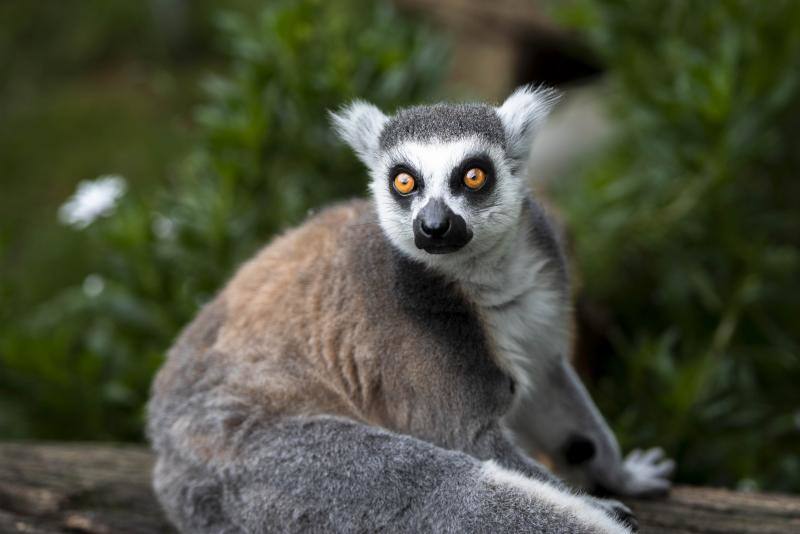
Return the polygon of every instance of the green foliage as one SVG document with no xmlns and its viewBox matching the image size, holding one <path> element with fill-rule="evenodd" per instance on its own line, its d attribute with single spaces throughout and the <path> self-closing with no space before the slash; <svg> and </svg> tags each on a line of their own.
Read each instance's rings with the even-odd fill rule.
<svg viewBox="0 0 800 534">
<path fill-rule="evenodd" d="M 199 95 L 198 78 L 218 56 L 210 49 L 211 10 L 254 3 L 258 0 L 149 0 L 141 3 L 124 0 L 69 0 L 54 2 L 0 1 L 0 62 L 3 74 L 0 79 L 0 225 L 0 284 L 4 299 L 1 304 L 18 309 L 43 300 L 86 274 L 87 263 L 74 250 L 84 245 L 83 236 L 57 224 L 54 213 L 80 180 L 111 172 L 124 175 L 134 190 L 144 191 L 165 180 L 171 164 L 188 151 L 192 140 L 186 124 Z"/>
<path fill-rule="evenodd" d="M 255 16 L 229 14 L 219 19 L 231 65 L 226 75 L 207 81 L 208 102 L 197 112 L 203 144 L 180 166 L 169 185 L 154 194 L 129 194 L 111 217 L 100 219 L 84 230 L 87 245 L 81 252 L 92 273 L 81 287 L 69 288 L 21 319 L 6 310 L 0 318 L 0 387 L 5 392 L 0 403 L 0 431 L 1 435 L 52 438 L 141 439 L 142 411 L 152 375 L 177 332 L 213 294 L 238 265 L 280 228 L 300 221 L 310 209 L 332 200 L 365 193 L 366 174 L 331 131 L 326 112 L 356 97 L 365 97 L 388 109 L 430 97 L 444 65 L 441 42 L 419 24 L 400 17 L 387 3 L 364 0 L 272 0 Z"/>
<path fill-rule="evenodd" d="M 750 2 L 745 0 L 698 3 L 685 0 L 650 1 L 578 0 L 559 7 L 562 20 L 584 30 L 607 64 L 609 75 L 606 100 L 618 128 L 616 138 L 556 192 L 574 236 L 584 293 L 611 318 L 607 333 L 614 352 L 596 395 L 627 446 L 661 444 L 677 457 L 680 481 L 800 491 L 800 318 L 797 301 L 800 290 L 800 228 L 797 132 L 800 103 L 800 3 L 791 1 Z"/>
<path fill-rule="evenodd" d="M 62 308 L 65 317 L 37 313 L 33 308 L 56 292 L 83 279 L 100 254 L 86 247 L 92 236 L 57 224 L 56 210 L 80 180 L 111 172 L 123 174 L 134 192 L 147 191 L 165 180 L 172 164 L 189 149 L 192 138 L 185 123 L 199 92 L 197 78 L 216 57 L 207 45 L 212 8 L 254 5 L 256 0 L 200 0 L 190 3 L 167 0 L 132 2 L 125 0 L 68 0 L 61 2 L 30 2 L 19 0 L 0 3 L 0 62 L 4 70 L 0 82 L 0 254 L 0 436 L 91 437 L 91 429 L 104 428 L 104 436 L 121 436 L 117 417 L 105 427 L 98 415 L 103 413 L 102 366 L 72 354 L 77 328 L 84 328 L 86 322 L 71 315 L 77 310 Z M 51 302 L 42 309 L 59 308 Z"/>
<path fill-rule="evenodd" d="M 219 2 L 198 0 L 183 31 L 151 25 L 151 7 L 165 9 L 181 3 L 91 0 L 59 3 L 13 2 L 0 5 L 0 19 L 14 22 L 0 36 L 0 60 L 8 73 L 0 83 L 0 165 L 4 171 L 0 208 L 0 437 L 140 440 L 142 409 L 153 373 L 175 335 L 241 262 L 276 232 L 301 220 L 310 208 L 365 192 L 365 172 L 329 129 L 326 112 L 357 96 L 388 108 L 429 99 L 443 70 L 442 44 L 417 23 L 398 16 L 386 3 L 367 0 L 272 0 L 256 10 L 254 0 L 226 0 L 222 5 L 245 9 L 219 19 L 229 66 L 224 74 L 205 83 L 206 103 L 196 111 L 200 147 L 168 168 L 163 163 L 187 149 L 174 119 L 157 116 L 190 103 L 196 68 L 183 69 L 207 35 L 206 13 Z M 800 321 L 795 300 L 800 291 L 800 180 L 796 134 L 800 109 L 800 3 L 789 0 L 696 2 L 685 0 L 572 0 L 557 3 L 560 19 L 584 32 L 609 69 L 603 95 L 617 129 L 614 138 L 555 191 L 574 237 L 583 294 L 607 321 L 596 326 L 609 342 L 595 392 L 626 447 L 662 444 L 678 459 L 680 481 L 800 491 L 799 423 Z M 129 179 L 130 191 L 112 215 L 80 231 L 55 227 L 55 210 L 79 178 L 119 171 Z M 74 272 L 90 273 L 83 282 L 34 307 L 30 303 L 74 280 Z M 143 53 L 147 67 L 123 59 Z M 69 78 L 92 68 L 92 81 Z M 169 168 L 170 181 L 153 191 Z"/>
</svg>

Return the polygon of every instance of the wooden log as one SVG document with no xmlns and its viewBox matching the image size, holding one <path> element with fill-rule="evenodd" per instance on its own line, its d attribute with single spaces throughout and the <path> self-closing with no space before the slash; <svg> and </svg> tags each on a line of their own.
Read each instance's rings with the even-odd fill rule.
<svg viewBox="0 0 800 534">
<path fill-rule="evenodd" d="M 153 496 L 150 483 L 153 460 L 151 454 L 144 447 L 100 444 L 15 444 L 0 444 L 0 532 L 40 533 L 73 532 L 97 534 L 173 532 Z"/>
<path fill-rule="evenodd" d="M 126 445 L 82 444 L 0 443 L 0 532 L 43 534 L 68 532 L 89 534 L 173 532 L 154 498 L 150 484 L 150 475 L 153 463 L 152 455 L 143 447 Z M 628 501 L 638 516 L 643 533 L 663 534 L 690 533 L 755 533 L 784 534 L 800 532 L 800 497 L 736 492 L 727 490 L 693 487 L 676 487 L 668 499 Z"/>
</svg>

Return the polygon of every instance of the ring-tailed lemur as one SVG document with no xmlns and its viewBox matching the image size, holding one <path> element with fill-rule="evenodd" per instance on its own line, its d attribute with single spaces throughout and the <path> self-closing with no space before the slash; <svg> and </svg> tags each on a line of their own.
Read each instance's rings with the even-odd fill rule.
<svg viewBox="0 0 800 534">
<path fill-rule="evenodd" d="M 149 408 L 149 435 L 158 457 L 153 484 L 172 521 L 184 532 L 559 532 L 629 532 L 635 522 L 623 504 L 575 493 L 511 443 L 505 423 L 513 423 L 544 452 L 583 469 L 593 481 L 624 495 L 665 491 L 672 464 L 656 451 L 622 460 L 617 443 L 568 363 L 570 311 L 566 268 L 558 245 L 540 207 L 529 195 L 524 172 L 532 137 L 553 102 L 553 92 L 522 88 L 497 109 L 483 104 L 437 105 L 408 108 L 388 117 L 372 105 L 358 101 L 332 117 L 338 130 L 370 170 L 372 198 L 330 208 L 278 238 L 245 265 L 181 335 L 156 379 Z"/>
</svg>

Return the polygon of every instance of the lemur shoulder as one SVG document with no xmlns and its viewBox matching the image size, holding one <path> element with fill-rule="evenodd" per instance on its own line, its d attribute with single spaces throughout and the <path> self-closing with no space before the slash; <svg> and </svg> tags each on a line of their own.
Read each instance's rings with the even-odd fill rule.
<svg viewBox="0 0 800 534">
<path fill-rule="evenodd" d="M 618 444 L 569 364 L 571 311 L 566 262 L 543 210 L 529 192 L 525 172 L 531 140 L 553 102 L 553 92 L 521 88 L 498 108 L 480 104 L 441 104 L 403 109 L 391 117 L 360 101 L 334 115 L 335 126 L 369 169 L 371 198 L 330 207 L 276 239 L 245 265 L 179 337 L 153 386 L 147 429 L 158 458 L 154 478 L 157 495 L 174 523 L 184 532 L 290 532 L 439 531 L 628 532 L 636 522 L 623 504 L 576 493 L 514 445 L 511 434 L 609 490 L 630 496 L 666 491 L 672 464 L 657 449 L 622 460 Z"/>
</svg>

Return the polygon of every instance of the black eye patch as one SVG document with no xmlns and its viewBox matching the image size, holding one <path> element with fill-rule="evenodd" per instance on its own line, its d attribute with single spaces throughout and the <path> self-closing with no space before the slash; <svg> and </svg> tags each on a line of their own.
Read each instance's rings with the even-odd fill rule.
<svg viewBox="0 0 800 534">
<path fill-rule="evenodd" d="M 486 154 L 479 154 L 465 158 L 465 159 L 451 171 L 450 182 L 450 188 L 454 195 L 464 195 L 471 200 L 477 203 L 482 203 L 491 197 L 496 180 L 495 167 L 491 158 Z M 464 183 L 464 176 L 472 168 L 480 168 L 486 175 L 486 182 L 484 186 L 477 190 L 470 190 Z"/>
<path fill-rule="evenodd" d="M 411 208 L 412 199 L 416 194 L 424 189 L 424 181 L 419 171 L 412 165 L 404 163 L 398 163 L 391 166 L 388 172 L 387 181 L 387 186 L 393 197 L 401 207 L 407 210 Z M 393 185 L 394 178 L 401 173 L 408 173 L 415 179 L 415 191 L 407 195 L 402 195 L 396 191 Z"/>
</svg>

